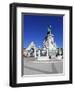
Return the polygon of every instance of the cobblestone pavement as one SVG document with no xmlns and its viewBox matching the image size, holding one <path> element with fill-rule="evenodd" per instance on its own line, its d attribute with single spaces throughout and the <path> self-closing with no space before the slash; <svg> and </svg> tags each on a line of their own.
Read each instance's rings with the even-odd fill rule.
<svg viewBox="0 0 74 90">
<path fill-rule="evenodd" d="M 22 74 L 25 75 L 29 75 L 42 74 L 56 74 L 64 72 L 63 71 L 63 60 L 53 60 L 55 59 L 49 60 L 38 61 L 34 58 L 24 58 L 22 63 L 23 65 L 22 66 L 23 70 L 22 68 Z"/>
</svg>

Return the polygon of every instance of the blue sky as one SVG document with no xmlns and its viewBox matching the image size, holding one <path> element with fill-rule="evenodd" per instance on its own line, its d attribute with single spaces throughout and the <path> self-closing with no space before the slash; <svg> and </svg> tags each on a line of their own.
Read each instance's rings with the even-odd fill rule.
<svg viewBox="0 0 74 90">
<path fill-rule="evenodd" d="M 54 36 L 54 39 L 56 43 L 57 47 L 62 48 L 63 46 L 63 16 L 52 16 L 54 15 L 50 16 L 44 15 L 45 16 L 37 15 L 24 15 L 23 18 L 24 19 L 23 22 L 23 36 L 24 34 L 23 39 L 23 47 L 26 48 L 27 48 L 29 44 L 30 44 L 33 40 L 38 48 L 39 46 L 42 47 L 43 41 L 47 33 L 48 29 L 48 25 L 51 25 L 51 31 Z"/>
</svg>

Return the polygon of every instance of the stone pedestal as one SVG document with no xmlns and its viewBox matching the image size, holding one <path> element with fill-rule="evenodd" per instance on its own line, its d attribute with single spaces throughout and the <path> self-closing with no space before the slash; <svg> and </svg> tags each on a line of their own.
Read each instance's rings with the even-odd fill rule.
<svg viewBox="0 0 74 90">
<path fill-rule="evenodd" d="M 62 58 L 62 55 L 60 55 L 56 58 L 59 60 L 63 59 Z"/>
<path fill-rule="evenodd" d="M 36 59 L 36 48 L 34 52 L 34 56 Z"/>
<path fill-rule="evenodd" d="M 47 51 L 47 58 L 49 56 L 48 52 L 48 48 Z"/>
</svg>

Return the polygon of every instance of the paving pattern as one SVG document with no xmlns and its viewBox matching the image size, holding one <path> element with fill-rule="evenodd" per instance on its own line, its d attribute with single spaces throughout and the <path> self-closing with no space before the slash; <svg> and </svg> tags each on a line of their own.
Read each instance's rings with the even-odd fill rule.
<svg viewBox="0 0 74 90">
<path fill-rule="evenodd" d="M 25 75 L 29 75 L 42 74 L 53 74 L 62 73 L 63 71 L 63 60 L 53 60 L 55 59 L 49 60 L 38 61 L 34 58 L 24 58 L 22 63 L 23 65 L 22 66 L 23 70 L 22 68 L 22 74 Z"/>
</svg>

